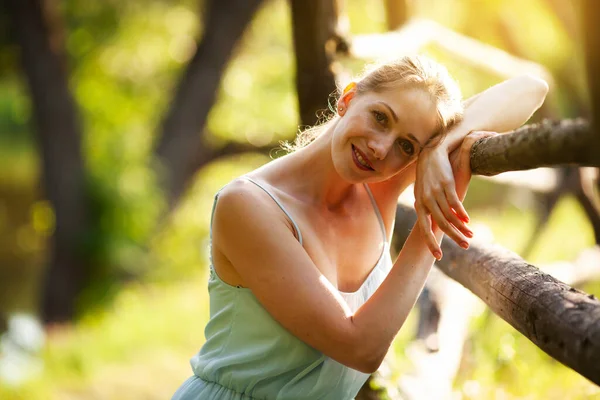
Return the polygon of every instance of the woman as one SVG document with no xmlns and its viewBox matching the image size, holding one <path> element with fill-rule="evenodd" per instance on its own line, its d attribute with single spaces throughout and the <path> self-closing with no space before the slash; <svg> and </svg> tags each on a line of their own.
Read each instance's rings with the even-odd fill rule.
<svg viewBox="0 0 600 400">
<path fill-rule="evenodd" d="M 518 127 L 542 104 L 548 86 L 537 78 L 521 77 L 496 85 L 465 103 L 464 116 L 458 89 L 443 67 L 423 57 L 405 57 L 399 61 L 380 66 L 346 88 L 337 103 L 337 115 L 327 123 L 309 132 L 308 144 L 226 185 L 216 196 L 211 225 L 210 318 L 205 331 L 207 342 L 191 361 L 194 374 L 176 392 L 173 399 L 352 399 L 370 374 L 378 368 L 421 291 L 435 257 L 442 257 L 439 245 L 444 232 L 466 249 L 471 235 L 462 203 L 470 178 L 469 151 L 474 140 L 492 133 L 470 132 L 483 129 L 502 132 Z M 398 196 L 418 177 L 415 189 L 419 219 L 395 261 L 390 258 L 389 248 Z"/>
</svg>

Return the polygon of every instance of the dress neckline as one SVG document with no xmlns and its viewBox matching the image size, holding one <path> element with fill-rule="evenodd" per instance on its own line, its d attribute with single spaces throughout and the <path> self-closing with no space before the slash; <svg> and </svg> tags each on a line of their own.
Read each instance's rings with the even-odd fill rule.
<svg viewBox="0 0 600 400">
<path fill-rule="evenodd" d="M 376 273 L 376 271 L 380 269 L 381 265 L 384 260 L 386 253 L 388 249 L 388 243 L 389 242 L 385 241 L 381 254 L 378 260 L 358 289 L 352 292 L 347 292 L 337 289 L 338 292 L 342 295 L 350 296 L 358 294 L 362 292 L 364 288 L 367 284 L 373 277 Z"/>
</svg>

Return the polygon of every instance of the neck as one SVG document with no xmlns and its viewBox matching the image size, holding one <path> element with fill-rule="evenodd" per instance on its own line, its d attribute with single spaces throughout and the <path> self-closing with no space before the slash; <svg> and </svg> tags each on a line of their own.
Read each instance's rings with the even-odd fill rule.
<svg viewBox="0 0 600 400">
<path fill-rule="evenodd" d="M 312 142 L 307 146 L 290 155 L 289 162 L 287 168 L 292 178 L 289 182 L 293 182 L 293 190 L 300 194 L 307 201 L 312 203 L 316 206 L 331 211 L 342 209 L 355 194 L 357 189 L 357 185 L 344 180 L 337 172 L 333 164 L 331 149 L 331 141 L 337 122 L 334 122 Z"/>
</svg>

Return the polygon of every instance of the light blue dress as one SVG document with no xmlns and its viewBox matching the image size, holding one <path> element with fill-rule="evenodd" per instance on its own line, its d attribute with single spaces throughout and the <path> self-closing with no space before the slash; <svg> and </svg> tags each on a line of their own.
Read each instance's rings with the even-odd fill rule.
<svg viewBox="0 0 600 400">
<path fill-rule="evenodd" d="M 208 285 L 210 300 L 210 319 L 205 330 L 206 341 L 202 348 L 190 361 L 194 375 L 185 381 L 174 394 L 173 400 L 217 399 L 222 400 L 270 399 L 284 400 L 353 399 L 369 376 L 341 364 L 301 341 L 279 324 L 262 306 L 248 288 L 232 286 L 221 280 L 214 270 L 211 257 L 210 275 Z M 358 291 L 350 293 L 339 292 L 350 308 L 354 312 L 371 296 L 387 275 L 392 266 L 383 220 L 369 188 L 365 185 L 380 224 L 385 245 L 380 259 Z M 264 187 L 248 177 L 243 177 L 267 192 L 291 220 L 301 245 L 302 237 L 295 221 L 279 201 Z M 213 217 L 218 196 L 217 192 L 213 206 Z M 212 234 L 212 220 L 211 216 L 211 238 Z"/>
</svg>

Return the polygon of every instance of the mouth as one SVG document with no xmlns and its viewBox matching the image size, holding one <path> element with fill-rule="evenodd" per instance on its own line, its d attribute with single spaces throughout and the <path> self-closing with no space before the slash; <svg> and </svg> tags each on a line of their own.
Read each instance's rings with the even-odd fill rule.
<svg viewBox="0 0 600 400">
<path fill-rule="evenodd" d="M 352 149 L 352 154 L 353 160 L 359 169 L 365 170 L 368 171 L 374 171 L 374 169 L 371 164 L 367 157 L 357 148 L 353 145 L 351 145 Z"/>
</svg>

